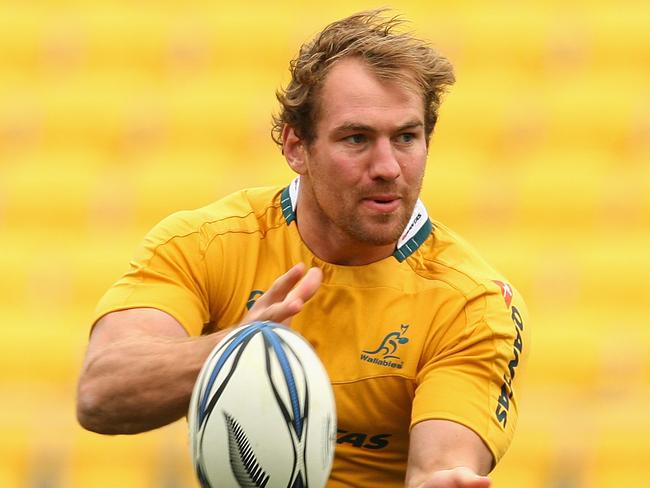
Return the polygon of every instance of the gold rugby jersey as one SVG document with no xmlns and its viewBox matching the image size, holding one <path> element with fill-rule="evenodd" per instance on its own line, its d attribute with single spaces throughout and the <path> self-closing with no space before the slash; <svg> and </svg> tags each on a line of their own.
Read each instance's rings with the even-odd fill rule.
<svg viewBox="0 0 650 488">
<path fill-rule="evenodd" d="M 162 221 L 149 233 L 126 274 L 111 287 L 98 304 L 96 317 L 121 309 L 148 307 L 159 309 L 175 317 L 191 335 L 205 334 L 238 323 L 257 298 L 283 273 L 298 262 L 323 269 L 323 285 L 290 325 L 310 341 L 324 364 L 332 383 L 337 406 L 338 432 L 335 459 L 328 487 L 403 487 L 408 452 L 409 428 L 426 419 L 447 419 L 465 425 L 481 437 L 498 462 L 511 442 L 517 420 L 518 390 L 523 360 L 529 349 L 527 339 L 529 331 L 526 308 L 518 292 L 463 240 L 440 223 L 431 221 L 419 200 L 409 223 L 392 256 L 365 266 L 335 266 L 314 256 L 301 239 L 295 221 L 299 179 L 286 188 L 260 188 L 241 191 L 201 209 L 178 212 Z"/>
</svg>

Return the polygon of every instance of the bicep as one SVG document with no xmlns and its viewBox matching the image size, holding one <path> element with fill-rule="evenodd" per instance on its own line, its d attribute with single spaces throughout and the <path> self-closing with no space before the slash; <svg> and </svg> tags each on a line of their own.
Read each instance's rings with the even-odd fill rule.
<svg viewBox="0 0 650 488">
<path fill-rule="evenodd" d="M 105 315 L 96 322 L 91 332 L 87 350 L 87 357 L 100 350 L 108 344 L 138 336 L 149 336 L 175 338 L 188 337 L 187 331 L 175 318 L 163 311 L 152 308 L 135 308 L 112 312 Z"/>
<path fill-rule="evenodd" d="M 491 470 L 493 463 L 493 457 L 490 451 L 479 436 L 470 429 L 458 423 L 446 420 L 433 419 L 420 422 L 413 426 L 410 435 L 407 473 L 406 478 L 408 486 L 417 486 L 435 471 L 462 466 L 467 467 L 479 474 L 484 475 Z"/>
</svg>

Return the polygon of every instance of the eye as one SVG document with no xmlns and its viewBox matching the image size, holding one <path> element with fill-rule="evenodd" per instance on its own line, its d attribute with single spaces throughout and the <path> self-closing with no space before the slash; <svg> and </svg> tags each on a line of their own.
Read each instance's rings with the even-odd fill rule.
<svg viewBox="0 0 650 488">
<path fill-rule="evenodd" d="M 367 141 L 367 137 L 365 135 L 361 134 L 353 134 L 343 139 L 347 142 L 352 144 L 357 145 L 361 144 Z"/>
<path fill-rule="evenodd" d="M 412 133 L 403 133 L 398 135 L 398 142 L 402 143 L 407 144 L 411 143 L 416 138 L 416 134 Z"/>
</svg>

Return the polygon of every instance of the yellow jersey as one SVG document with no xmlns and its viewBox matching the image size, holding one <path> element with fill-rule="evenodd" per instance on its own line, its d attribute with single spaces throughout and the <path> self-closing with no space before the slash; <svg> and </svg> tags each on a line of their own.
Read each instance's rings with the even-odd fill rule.
<svg viewBox="0 0 650 488">
<path fill-rule="evenodd" d="M 175 317 L 191 335 L 206 334 L 238 323 L 259 296 L 283 273 L 298 262 L 323 269 L 323 281 L 319 290 L 290 324 L 312 344 L 331 378 L 337 407 L 338 437 L 334 463 L 328 487 L 403 487 L 407 459 L 410 427 L 427 419 L 445 419 L 465 425 L 480 436 L 497 461 L 503 456 L 513 436 L 517 419 L 518 387 L 529 334 L 526 307 L 517 291 L 462 239 L 440 223 L 431 221 L 420 201 L 392 256 L 364 266 L 343 266 L 327 263 L 315 256 L 303 242 L 296 227 L 297 180 L 287 187 L 243 190 L 203 208 L 175 213 L 158 224 L 146 237 L 128 272 L 108 290 L 97 306 L 96 319 L 112 311 L 141 307 L 157 308 Z"/>
</svg>

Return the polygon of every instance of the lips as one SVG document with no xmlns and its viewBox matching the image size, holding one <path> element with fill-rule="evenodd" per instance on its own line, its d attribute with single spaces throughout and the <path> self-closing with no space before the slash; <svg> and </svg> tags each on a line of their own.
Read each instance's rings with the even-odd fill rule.
<svg viewBox="0 0 650 488">
<path fill-rule="evenodd" d="M 381 213 L 389 213 L 394 211 L 400 206 L 401 199 L 398 195 L 390 194 L 381 194 L 377 195 L 372 195 L 363 199 L 362 204 L 366 207 Z"/>
</svg>

